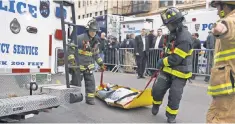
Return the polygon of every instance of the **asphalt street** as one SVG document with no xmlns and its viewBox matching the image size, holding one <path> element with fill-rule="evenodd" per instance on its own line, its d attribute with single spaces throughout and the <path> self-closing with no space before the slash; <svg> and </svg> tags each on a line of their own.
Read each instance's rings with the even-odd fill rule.
<svg viewBox="0 0 235 124">
<path fill-rule="evenodd" d="M 83 102 L 78 103 L 64 106 L 62 106 L 56 109 L 52 109 L 49 113 L 42 113 L 32 118 L 25 120 L 20 123 L 165 123 L 166 121 L 165 112 L 165 108 L 167 104 L 167 98 L 168 94 L 166 94 L 164 100 L 163 104 L 157 116 L 153 116 L 151 113 L 151 107 L 146 107 L 129 110 L 124 110 L 119 108 L 109 107 L 103 102 L 96 98 L 96 105 L 94 106 L 88 105 Z M 206 88 L 207 84 L 204 82 L 202 77 L 196 77 L 198 78 L 192 82 L 194 83 L 188 83 L 184 90 L 184 92 L 180 107 L 179 113 L 177 117 L 177 123 L 205 123 L 205 119 L 207 110 L 211 101 L 211 97 L 206 94 Z M 122 85 L 139 89 L 143 89 L 149 79 L 150 78 L 144 79 L 137 79 L 135 75 L 131 74 L 117 73 L 105 72 L 104 77 L 104 83 L 110 83 Z M 97 86 L 99 83 L 100 77 L 100 73 L 96 72 L 95 75 Z M 83 90 L 84 93 L 84 87 Z"/>
</svg>

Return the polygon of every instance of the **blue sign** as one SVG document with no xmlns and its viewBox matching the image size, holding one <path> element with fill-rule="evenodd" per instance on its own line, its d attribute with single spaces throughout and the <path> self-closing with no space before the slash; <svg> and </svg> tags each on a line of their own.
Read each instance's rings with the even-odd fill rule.
<svg viewBox="0 0 235 124">
<path fill-rule="evenodd" d="M 13 0 L 9 0 L 7 5 L 6 2 L 7 1 L 0 0 L 0 11 L 7 11 L 12 13 L 16 13 L 23 14 L 26 12 L 29 12 L 33 18 L 37 18 L 37 13 L 38 9 L 37 6 L 30 4 L 29 4 L 25 2 L 20 2 Z M 49 16 L 50 12 L 50 4 L 48 0 L 40 0 L 39 3 L 40 1 L 40 6 L 39 10 L 41 15 L 45 18 L 47 18 Z"/>
<path fill-rule="evenodd" d="M 61 18 L 61 11 L 60 7 L 56 7 L 56 11 L 55 14 L 57 18 Z M 64 12 L 63 11 L 64 15 L 64 19 L 68 18 L 67 17 L 67 13 L 66 9 L 63 10 Z"/>
<path fill-rule="evenodd" d="M 202 31 L 205 31 L 207 29 L 212 30 L 214 23 L 210 23 L 208 24 L 202 24 Z"/>
</svg>

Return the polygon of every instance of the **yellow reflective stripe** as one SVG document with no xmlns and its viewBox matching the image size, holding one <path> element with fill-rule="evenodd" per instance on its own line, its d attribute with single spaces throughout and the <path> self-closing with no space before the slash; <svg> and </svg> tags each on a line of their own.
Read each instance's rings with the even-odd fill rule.
<svg viewBox="0 0 235 124">
<path fill-rule="evenodd" d="M 178 114 L 178 110 L 173 110 L 168 106 L 167 105 L 166 110 L 167 112 L 173 115 L 174 115 Z"/>
<path fill-rule="evenodd" d="M 227 50 L 221 51 L 215 54 L 215 58 L 221 55 L 228 54 L 234 52 L 235 52 L 235 49 L 231 49 Z"/>
<path fill-rule="evenodd" d="M 88 93 L 87 96 L 90 97 L 95 97 L 95 94 L 91 93 Z"/>
<path fill-rule="evenodd" d="M 164 67 L 163 70 L 163 71 L 173 75 L 180 78 L 187 79 L 191 77 L 192 76 L 192 72 L 190 72 L 186 74 L 176 70 L 172 70 L 174 69 L 168 67 Z"/>
<path fill-rule="evenodd" d="M 92 69 L 95 68 L 95 64 L 90 64 L 89 66 L 88 64 L 88 69 Z"/>
<path fill-rule="evenodd" d="M 97 60 L 97 63 L 101 63 L 102 61 L 101 57 L 100 59 L 99 57 Z"/>
<path fill-rule="evenodd" d="M 170 66 L 168 62 L 168 57 L 167 57 L 163 59 L 163 62 L 165 66 Z"/>
<path fill-rule="evenodd" d="M 215 58 L 214 63 L 223 61 L 227 61 L 230 60 L 235 59 L 235 55 L 232 55 L 230 56 L 218 58 Z"/>
<path fill-rule="evenodd" d="M 162 101 L 154 101 L 153 99 L 153 104 L 157 105 L 161 105 L 162 103 Z"/>
<path fill-rule="evenodd" d="M 210 95 L 216 96 L 217 95 L 221 95 L 230 94 L 234 92 L 234 88 L 232 88 L 232 83 L 224 83 L 226 84 L 222 84 L 214 86 L 208 86 L 208 91 L 206 92 Z"/>
<path fill-rule="evenodd" d="M 233 93 L 235 91 L 235 87 L 234 89 L 223 90 L 219 92 L 208 91 L 207 94 L 210 95 L 214 96 L 219 95 L 225 95 Z"/>
<path fill-rule="evenodd" d="M 224 83 L 226 84 L 222 84 L 214 86 L 208 86 L 209 91 L 210 90 L 214 90 L 222 88 L 225 88 L 233 85 L 230 83 Z"/>
<path fill-rule="evenodd" d="M 187 53 L 182 50 L 178 48 L 175 48 L 174 51 L 174 53 L 178 55 L 183 58 L 185 58 L 190 55 L 192 54 L 193 50 L 194 49 L 189 50 L 189 52 Z"/>
<path fill-rule="evenodd" d="M 74 55 L 69 55 L 68 58 L 68 60 L 75 59 Z"/>
<path fill-rule="evenodd" d="M 78 53 L 86 56 L 92 56 L 93 55 L 92 52 L 82 50 L 78 50 Z"/>
<path fill-rule="evenodd" d="M 81 71 L 82 71 L 86 70 L 85 66 L 81 65 L 79 67 Z"/>
</svg>

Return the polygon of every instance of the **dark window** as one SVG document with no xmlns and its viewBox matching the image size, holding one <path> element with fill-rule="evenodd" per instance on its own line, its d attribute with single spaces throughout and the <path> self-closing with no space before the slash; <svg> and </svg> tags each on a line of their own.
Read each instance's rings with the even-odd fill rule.
<svg viewBox="0 0 235 124">
<path fill-rule="evenodd" d="M 98 12 L 95 12 L 95 16 L 99 15 L 98 14 Z"/>
<path fill-rule="evenodd" d="M 87 14 L 87 19 L 89 16 L 89 14 Z"/>
<path fill-rule="evenodd" d="M 92 13 L 90 13 L 90 17 L 92 17 Z"/>
<path fill-rule="evenodd" d="M 90 0 L 90 5 L 92 5 L 92 0 Z"/>
<path fill-rule="evenodd" d="M 100 15 L 103 15 L 103 11 L 100 11 Z"/>
<path fill-rule="evenodd" d="M 171 0 L 162 0 L 158 1 L 160 2 L 160 7 L 164 7 L 171 6 L 173 5 L 173 1 Z"/>
<path fill-rule="evenodd" d="M 79 14 L 78 19 L 80 19 L 80 15 Z"/>
<path fill-rule="evenodd" d="M 83 18 L 85 18 L 85 15 L 83 15 Z"/>
<path fill-rule="evenodd" d="M 81 2 L 79 0 L 78 4 L 78 8 L 82 7 L 81 6 Z"/>
<path fill-rule="evenodd" d="M 104 11 L 105 15 L 107 14 L 107 10 Z"/>
<path fill-rule="evenodd" d="M 83 0 L 83 6 L 85 6 L 86 2 Z"/>
</svg>

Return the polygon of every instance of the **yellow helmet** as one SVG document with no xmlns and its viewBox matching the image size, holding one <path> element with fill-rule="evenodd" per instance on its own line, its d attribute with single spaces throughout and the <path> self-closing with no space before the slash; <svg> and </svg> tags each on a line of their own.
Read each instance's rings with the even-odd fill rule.
<svg viewBox="0 0 235 124">
<path fill-rule="evenodd" d="M 215 8 L 217 4 L 222 4 L 235 5 L 235 1 L 231 1 L 231 0 L 230 1 L 218 0 L 212 0 L 211 2 L 211 6 Z"/>
</svg>

